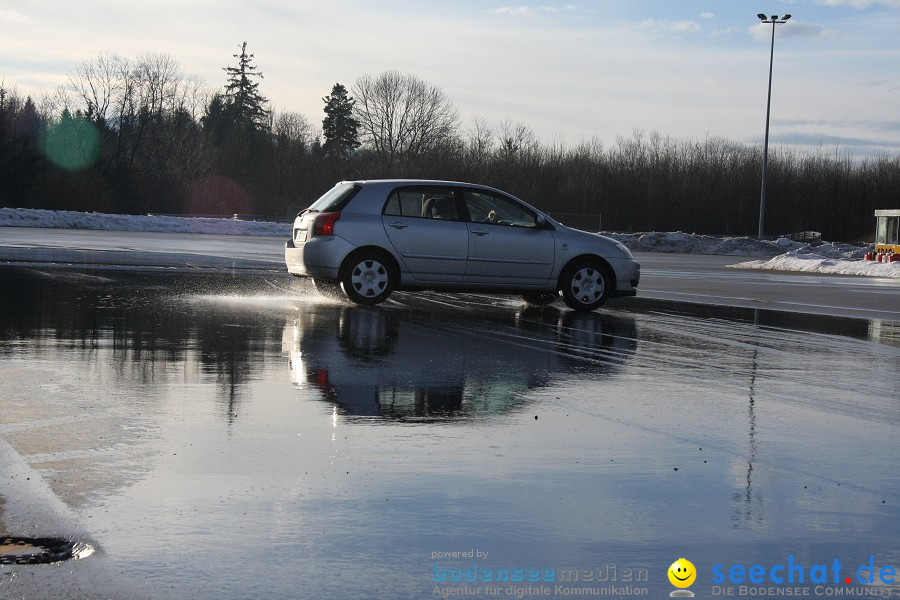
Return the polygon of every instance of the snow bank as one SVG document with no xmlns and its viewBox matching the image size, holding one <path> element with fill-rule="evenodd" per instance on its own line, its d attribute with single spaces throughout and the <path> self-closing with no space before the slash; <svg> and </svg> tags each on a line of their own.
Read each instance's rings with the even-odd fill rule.
<svg viewBox="0 0 900 600">
<path fill-rule="evenodd" d="M 894 278 L 900 278 L 900 262 L 886 263 L 861 260 L 859 256 L 860 249 L 849 251 L 834 244 L 820 246 L 821 249 L 804 247 L 775 257 L 769 260 L 756 260 L 730 265 L 729 268 L 771 270 L 801 272 L 811 272 L 827 274 L 854 275 Z M 868 249 L 864 248 L 860 251 L 864 254 Z"/>
<path fill-rule="evenodd" d="M 782 238 L 774 241 L 756 239 L 748 237 L 719 237 L 704 235 L 689 234 L 682 232 L 617 233 L 613 232 L 600 232 L 605 236 L 615 239 L 623 243 L 633 251 L 712 254 L 742 256 L 773 256 L 804 247 L 806 244 Z"/>
<path fill-rule="evenodd" d="M 863 247 L 847 244 L 821 242 L 817 244 L 800 243 L 785 238 L 769 241 L 746 237 L 721 238 L 712 236 L 686 234 L 682 232 L 661 233 L 657 232 L 629 234 L 610 232 L 601 233 L 623 243 L 633 251 L 712 254 L 721 255 L 774 257 L 767 260 L 756 260 L 729 265 L 729 268 L 787 271 L 900 278 L 900 263 L 885 264 L 862 260 L 865 253 L 873 250 L 873 246 Z"/>
<path fill-rule="evenodd" d="M 0 208 L 0 227 L 37 227 L 99 230 L 191 233 L 282 237 L 290 237 L 291 224 L 257 221 L 247 221 L 223 218 L 128 215 L 13 208 Z"/>
</svg>

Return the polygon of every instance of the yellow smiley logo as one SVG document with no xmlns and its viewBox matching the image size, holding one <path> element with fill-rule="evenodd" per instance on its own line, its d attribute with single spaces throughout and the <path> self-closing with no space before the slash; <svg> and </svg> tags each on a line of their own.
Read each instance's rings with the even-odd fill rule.
<svg viewBox="0 0 900 600">
<path fill-rule="evenodd" d="M 696 570 L 693 564 L 685 558 L 678 558 L 669 568 L 668 573 L 668 577 L 672 585 L 679 588 L 686 588 L 692 585 L 696 578 Z"/>
</svg>

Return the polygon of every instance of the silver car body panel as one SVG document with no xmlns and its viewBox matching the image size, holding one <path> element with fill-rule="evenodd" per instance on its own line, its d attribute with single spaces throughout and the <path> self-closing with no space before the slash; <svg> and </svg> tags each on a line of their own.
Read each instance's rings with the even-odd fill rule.
<svg viewBox="0 0 900 600">
<path fill-rule="evenodd" d="M 555 291 L 562 271 L 574 258 L 602 258 L 615 273 L 616 287 L 612 295 L 634 295 L 640 278 L 640 267 L 626 248 L 614 240 L 600 235 L 569 228 L 527 203 L 501 190 L 475 184 L 447 181 L 421 180 L 376 180 L 352 182 L 362 188 L 341 211 L 332 235 L 311 236 L 314 219 L 321 213 L 303 212 L 296 218 L 293 229 L 294 237 L 285 246 L 285 262 L 290 273 L 337 282 L 342 262 L 356 249 L 366 247 L 379 249 L 390 254 L 398 265 L 400 274 L 399 288 L 465 289 L 525 291 Z M 532 228 L 484 223 L 382 215 L 389 193 L 404 185 L 489 191 L 510 198 L 542 217 L 546 228 Z"/>
<path fill-rule="evenodd" d="M 468 230 L 464 222 L 456 221 L 403 217 L 384 215 L 382 219 L 385 232 L 398 256 L 402 270 L 408 273 L 412 279 L 424 282 L 462 283 L 464 277 L 468 252 Z"/>
<path fill-rule="evenodd" d="M 469 241 L 468 263 L 464 280 L 469 283 L 494 283 L 502 285 L 522 285 L 546 287 L 552 279 L 555 253 L 555 231 L 548 229 L 531 229 L 484 223 L 468 223 Z"/>
</svg>

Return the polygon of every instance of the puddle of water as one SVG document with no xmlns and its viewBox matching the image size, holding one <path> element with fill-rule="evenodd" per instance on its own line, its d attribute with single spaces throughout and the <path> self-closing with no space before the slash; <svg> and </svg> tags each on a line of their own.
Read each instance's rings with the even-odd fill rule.
<svg viewBox="0 0 900 600">
<path fill-rule="evenodd" d="M 269 596 L 417 598 L 461 590 L 473 573 L 483 596 L 503 573 L 522 569 L 522 582 L 503 582 L 497 597 L 563 597 L 595 584 L 628 586 L 658 597 L 673 591 L 665 570 L 682 555 L 698 566 L 697 595 L 712 595 L 716 566 L 803 563 L 808 580 L 812 566 L 840 560 L 849 576 L 868 561 L 900 568 L 898 480 L 895 476 L 900 418 L 900 350 L 871 332 L 886 328 L 863 321 L 636 301 L 587 315 L 467 295 L 399 295 L 375 310 L 320 301 L 309 291 L 295 296 L 292 280 L 116 274 L 112 282 L 91 280 L 58 282 L 19 271 L 0 271 L 0 374 L 0 431 L 85 518 L 110 561 L 147 589 L 174 597 Z"/>
</svg>

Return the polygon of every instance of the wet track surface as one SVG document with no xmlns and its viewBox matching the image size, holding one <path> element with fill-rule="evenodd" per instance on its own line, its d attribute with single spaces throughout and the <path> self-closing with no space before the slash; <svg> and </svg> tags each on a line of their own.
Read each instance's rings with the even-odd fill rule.
<svg viewBox="0 0 900 600">
<path fill-rule="evenodd" d="M 661 598 L 672 589 L 664 573 L 682 555 L 699 569 L 693 591 L 707 598 L 713 593 L 713 565 L 788 563 L 831 565 L 838 558 L 849 576 L 868 561 L 900 568 L 900 481 L 895 474 L 900 438 L 900 324 L 887 322 L 623 298 L 592 314 L 576 314 L 559 307 L 527 308 L 516 300 L 476 295 L 398 294 L 379 308 L 363 308 L 323 301 L 305 284 L 273 271 L 226 276 L 10 268 L 0 269 L 0 433 L 83 521 L 114 572 L 155 597 L 427 598 L 463 590 L 471 573 L 482 597 L 502 571 L 554 570 L 555 582 L 502 582 L 499 597 L 565 597 L 601 585 L 633 586 Z"/>
</svg>

